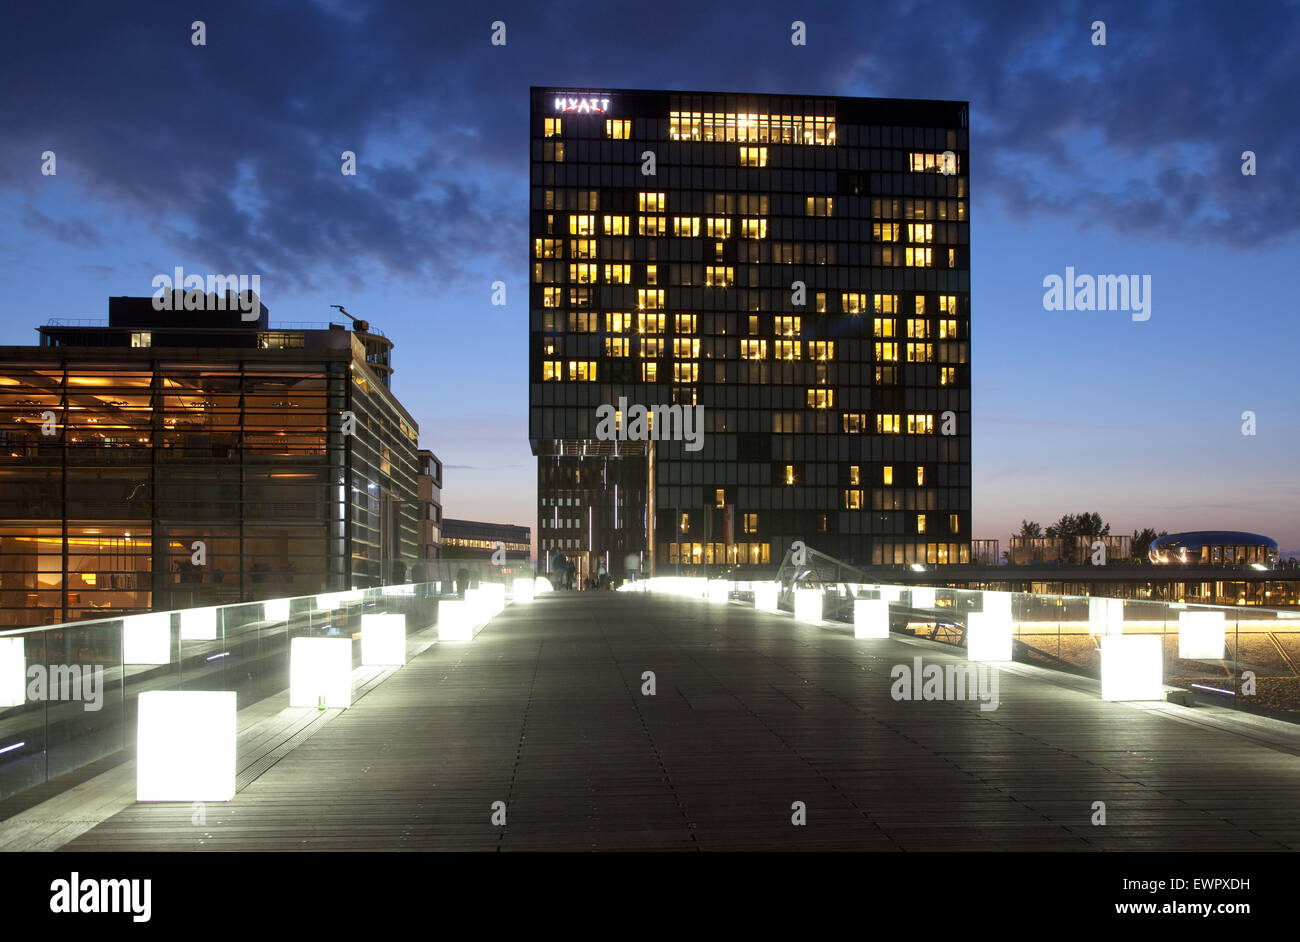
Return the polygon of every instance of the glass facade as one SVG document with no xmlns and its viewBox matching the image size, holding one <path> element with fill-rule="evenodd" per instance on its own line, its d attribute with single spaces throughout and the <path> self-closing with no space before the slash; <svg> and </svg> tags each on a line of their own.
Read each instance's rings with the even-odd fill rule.
<svg viewBox="0 0 1300 942">
<path fill-rule="evenodd" d="M 539 567 L 563 552 L 587 572 L 601 563 L 618 576 L 630 554 L 657 566 L 774 566 L 795 539 L 843 560 L 869 565 L 954 564 L 970 562 L 969 200 L 965 103 L 533 88 L 531 105 L 530 286 L 530 440 L 538 461 Z M 694 412 L 701 427 L 638 428 L 632 409 L 672 405 Z M 598 103 L 602 110 L 565 111 L 573 101 Z"/>
<path fill-rule="evenodd" d="M 29 626 L 148 610 L 226 603 L 396 581 L 417 556 L 416 425 L 365 364 L 365 347 L 346 330 L 295 331 L 296 345 L 270 345 L 259 329 L 194 331 L 184 349 L 142 343 L 134 330 L 77 328 L 75 336 L 46 326 L 41 347 L 0 347 L 0 626 Z M 343 413 L 355 416 L 356 434 L 343 434 Z"/>
</svg>

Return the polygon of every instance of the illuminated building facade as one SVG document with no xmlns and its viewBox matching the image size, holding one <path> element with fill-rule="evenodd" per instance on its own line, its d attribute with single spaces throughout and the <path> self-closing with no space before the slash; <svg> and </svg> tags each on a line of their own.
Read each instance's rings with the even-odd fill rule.
<svg viewBox="0 0 1300 942">
<path fill-rule="evenodd" d="M 969 222 L 967 105 L 951 102 L 583 89 L 531 89 L 530 291 L 530 443 L 538 461 L 539 567 L 563 552 L 586 574 L 602 563 L 618 577 L 628 554 L 659 569 L 775 566 L 795 539 L 858 565 L 951 564 L 970 562 Z M 613 435 L 598 411 L 621 399 L 639 406 L 703 406 L 703 436 L 693 449 L 666 423 L 646 437 L 619 408 Z"/>
<path fill-rule="evenodd" d="M 150 298 L 111 298 L 108 323 L 58 323 L 40 327 L 41 346 L 0 348 L 0 626 L 47 624 L 129 612 L 287 596 L 401 580 L 418 557 L 417 425 L 388 389 L 387 374 L 368 365 L 366 338 L 333 323 L 314 329 L 272 329 L 264 306 L 258 321 L 242 322 L 239 311 L 154 312 Z M 355 433 L 346 435 L 343 420 L 348 411 L 355 419 Z"/>
<path fill-rule="evenodd" d="M 507 561 L 516 562 L 529 559 L 531 555 L 531 534 L 529 528 L 512 525 L 448 518 L 444 518 L 442 530 L 442 555 L 446 558 L 461 558 L 491 560 L 495 548 L 499 545 L 505 552 Z"/>
</svg>

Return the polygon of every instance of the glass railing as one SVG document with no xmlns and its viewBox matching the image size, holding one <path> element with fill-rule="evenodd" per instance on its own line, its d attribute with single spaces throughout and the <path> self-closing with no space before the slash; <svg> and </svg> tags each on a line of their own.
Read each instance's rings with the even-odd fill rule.
<svg viewBox="0 0 1300 942">
<path fill-rule="evenodd" d="M 888 630 L 968 649 L 973 631 L 992 632 L 1007 640 L 1008 659 L 1103 680 L 1102 648 L 1108 636 L 1152 638 L 1138 644 L 1159 659 L 1160 685 L 1185 691 L 1185 698 L 1300 721 L 1300 611 L 1246 606 L 1222 606 L 1104 598 L 893 585 L 839 583 L 803 589 L 821 601 L 806 610 L 813 621 L 855 622 L 855 602 L 859 599 L 887 602 Z M 715 602 L 737 599 L 771 610 L 794 611 L 798 601 L 774 582 L 748 582 L 662 577 L 623 587 L 630 591 L 661 592 Z"/>
<path fill-rule="evenodd" d="M 462 598 L 454 581 L 379 587 L 83 621 L 0 632 L 0 799 L 82 767 L 133 744 L 136 730 L 136 702 L 140 692 L 158 690 L 235 691 L 240 709 L 289 688 L 291 641 L 297 637 L 359 637 L 362 616 L 371 613 L 405 614 L 408 636 L 437 625 L 440 602 Z M 470 573 L 470 585 L 491 583 L 489 575 L 473 566 L 450 566 L 455 572 Z M 505 579 L 505 596 L 513 600 L 514 580 Z M 353 645 L 353 667 L 360 665 L 360 644 Z M 530 572 L 521 582 L 533 584 Z"/>
</svg>

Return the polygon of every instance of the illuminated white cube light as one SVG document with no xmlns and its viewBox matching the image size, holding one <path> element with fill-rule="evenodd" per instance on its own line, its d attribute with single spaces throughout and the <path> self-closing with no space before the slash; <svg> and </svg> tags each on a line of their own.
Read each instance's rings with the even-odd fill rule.
<svg viewBox="0 0 1300 942">
<path fill-rule="evenodd" d="M 1012 620 L 1012 593 L 995 591 L 981 591 L 983 612 L 1003 617 L 1009 622 Z"/>
<path fill-rule="evenodd" d="M 1103 635 L 1101 639 L 1101 697 L 1107 701 L 1164 700 L 1163 683 L 1162 642 L 1159 635 Z"/>
<path fill-rule="evenodd" d="M 823 610 L 823 594 L 820 588 L 795 588 L 794 593 L 794 619 L 801 621 L 815 623 L 821 623 Z"/>
<path fill-rule="evenodd" d="M 170 663 L 171 643 L 170 612 L 126 616 L 123 620 L 123 663 L 130 665 L 161 665 Z"/>
<path fill-rule="evenodd" d="M 506 604 L 506 586 L 502 583 L 483 583 L 479 591 L 481 600 L 484 604 L 487 611 L 489 619 L 504 611 Z"/>
<path fill-rule="evenodd" d="M 880 599 L 885 601 L 896 602 L 901 599 L 902 587 L 898 586 L 882 585 L 878 589 Z"/>
<path fill-rule="evenodd" d="M 321 610 L 332 611 L 340 607 L 340 593 L 330 593 L 315 596 L 316 607 Z"/>
<path fill-rule="evenodd" d="M 936 592 L 934 588 L 930 587 L 915 587 L 911 589 L 911 607 L 919 609 L 933 609 L 936 605 Z"/>
<path fill-rule="evenodd" d="M 754 602 L 756 610 L 774 612 L 778 610 L 779 585 L 774 582 L 761 582 L 754 585 Z"/>
<path fill-rule="evenodd" d="M 1195 660 L 1218 660 L 1224 658 L 1226 625 L 1224 611 L 1184 611 L 1179 613 L 1179 658 Z"/>
<path fill-rule="evenodd" d="M 1113 634 L 1118 635 L 1123 633 L 1123 600 L 1119 599 L 1099 598 L 1089 598 L 1089 613 L 1090 633 L 1099 636 Z"/>
<path fill-rule="evenodd" d="M 1008 614 L 998 611 L 990 612 L 971 612 L 967 616 L 967 656 L 969 661 L 992 662 L 1012 661 L 1013 645 L 1013 635 L 1012 622 Z"/>
<path fill-rule="evenodd" d="M 288 599 L 276 599 L 263 602 L 263 617 L 265 621 L 275 622 L 288 621 L 290 604 Z"/>
<path fill-rule="evenodd" d="M 547 578 L 539 576 L 534 579 L 534 596 L 552 592 L 554 591 L 552 584 Z"/>
<path fill-rule="evenodd" d="M 438 604 L 437 621 L 439 642 L 469 642 L 473 640 L 473 630 L 475 626 L 473 618 L 473 610 L 467 601 L 455 600 L 440 600 Z"/>
<path fill-rule="evenodd" d="M 529 603 L 533 601 L 535 593 L 534 589 L 535 583 L 533 579 L 529 578 L 517 578 L 513 580 L 512 591 L 512 599 L 514 603 Z"/>
<path fill-rule="evenodd" d="M 236 694 L 232 691 L 143 691 L 138 697 L 137 742 L 137 801 L 229 801 L 234 797 L 236 774 Z"/>
<path fill-rule="evenodd" d="M 404 584 L 400 585 L 390 585 L 382 587 L 382 595 L 387 596 L 413 596 L 416 588 L 414 584 Z"/>
<path fill-rule="evenodd" d="M 405 614 L 385 613 L 369 613 L 361 615 L 361 657 L 363 666 L 400 666 L 406 664 L 406 618 Z"/>
<path fill-rule="evenodd" d="M 290 687 L 290 707 L 316 707 L 322 704 L 328 709 L 345 709 L 351 706 L 352 642 L 351 638 L 295 637 L 291 642 Z"/>
<path fill-rule="evenodd" d="M 185 641 L 215 641 L 217 637 L 217 612 L 214 606 L 204 608 L 182 610 L 180 614 L 180 640 Z"/>
<path fill-rule="evenodd" d="M 23 705 L 25 701 L 26 669 L 25 638 L 0 638 L 0 708 L 4 708 Z"/>
<path fill-rule="evenodd" d="M 855 639 L 880 639 L 889 637 L 889 602 L 883 599 L 875 600 L 858 598 L 854 602 L 854 629 Z"/>
<path fill-rule="evenodd" d="M 708 584 L 708 601 L 712 604 L 726 604 L 729 600 L 731 587 L 731 583 L 727 580 L 710 580 Z"/>
</svg>

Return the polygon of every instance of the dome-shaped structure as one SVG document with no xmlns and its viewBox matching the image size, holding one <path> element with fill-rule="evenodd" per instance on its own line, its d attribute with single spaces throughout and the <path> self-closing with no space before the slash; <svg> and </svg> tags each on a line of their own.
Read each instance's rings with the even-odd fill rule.
<svg viewBox="0 0 1300 942">
<path fill-rule="evenodd" d="M 1262 535 L 1239 531 L 1192 531 L 1161 536 L 1152 542 L 1149 552 L 1150 561 L 1157 564 L 1237 565 L 1256 564 L 1272 568 L 1278 558 L 1278 543 Z"/>
</svg>

